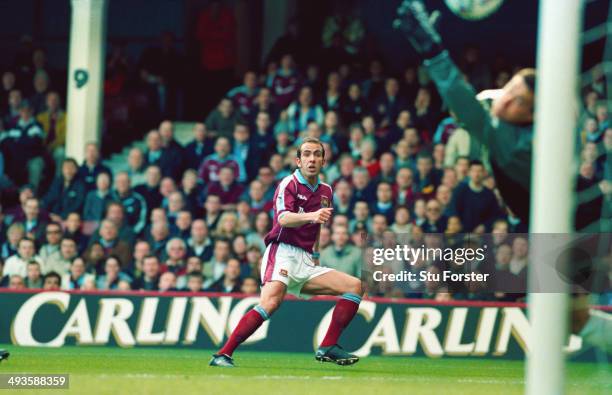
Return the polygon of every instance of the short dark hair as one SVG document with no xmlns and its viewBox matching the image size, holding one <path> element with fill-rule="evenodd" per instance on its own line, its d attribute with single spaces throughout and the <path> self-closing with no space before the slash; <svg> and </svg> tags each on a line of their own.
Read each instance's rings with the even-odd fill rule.
<svg viewBox="0 0 612 395">
<path fill-rule="evenodd" d="M 33 243 L 34 245 L 36 244 L 34 240 L 30 238 L 27 237 L 23 237 L 25 238 L 20 239 L 17 244 L 17 248 L 19 248 L 22 243 L 23 242 L 25 241 Z"/>
<path fill-rule="evenodd" d="M 187 274 L 189 275 L 186 275 L 190 278 L 194 277 L 198 278 L 202 280 L 204 280 L 204 276 L 203 276 L 202 272 L 198 271 L 194 271 Z"/>
<path fill-rule="evenodd" d="M 62 162 L 62 166 L 63 165 L 67 163 L 69 163 L 73 164 L 78 170 L 78 166 L 79 167 L 77 162 L 74 158 L 68 157 L 69 158 L 65 158 Z"/>
<path fill-rule="evenodd" d="M 53 277 L 58 279 L 58 282 L 61 287 L 61 277 L 57 272 L 53 271 L 50 272 L 48 272 L 43 278 L 43 283 L 45 282 L 47 278 L 51 278 Z"/>
<path fill-rule="evenodd" d="M 536 73 L 535 69 L 531 68 L 524 68 L 520 70 L 515 74 L 521 76 L 525 82 L 525 83 L 532 94 L 535 93 L 536 79 Z"/>
<path fill-rule="evenodd" d="M 158 256 L 154 254 L 151 254 L 147 255 L 142 258 L 142 262 L 143 262 L 147 259 L 155 259 L 159 264 L 160 262 L 160 260 Z"/>
<path fill-rule="evenodd" d="M 470 167 L 475 166 L 484 166 L 483 162 L 481 160 L 475 159 L 470 161 Z"/>
<path fill-rule="evenodd" d="M 320 145 L 322 152 L 323 156 L 325 156 L 325 149 L 323 144 L 319 139 L 311 137 L 307 137 L 302 140 L 297 150 L 297 157 L 301 159 L 301 154 L 302 146 L 307 143 L 311 143 Z"/>
</svg>

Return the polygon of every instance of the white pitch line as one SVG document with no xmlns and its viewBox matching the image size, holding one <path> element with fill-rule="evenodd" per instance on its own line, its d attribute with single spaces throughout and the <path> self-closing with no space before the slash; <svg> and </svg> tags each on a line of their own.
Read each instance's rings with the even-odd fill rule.
<svg viewBox="0 0 612 395">
<path fill-rule="evenodd" d="M 194 379 L 221 379 L 242 380 L 301 381 L 321 379 L 322 380 L 339 380 L 360 381 L 410 382 L 437 382 L 439 383 L 443 381 L 476 384 L 492 384 L 523 385 L 524 379 L 500 379 L 478 378 L 463 378 L 453 379 L 449 378 L 439 379 L 418 376 L 410 377 L 366 377 L 344 376 L 308 376 L 286 375 L 268 375 L 238 376 L 223 374 L 208 375 L 178 374 L 169 374 L 161 375 L 144 373 L 138 374 L 129 373 L 127 374 L 99 374 L 93 375 L 89 374 L 77 375 L 80 376 L 92 376 L 98 378 L 116 378 L 118 377 L 132 379 L 183 379 L 187 377 Z"/>
</svg>

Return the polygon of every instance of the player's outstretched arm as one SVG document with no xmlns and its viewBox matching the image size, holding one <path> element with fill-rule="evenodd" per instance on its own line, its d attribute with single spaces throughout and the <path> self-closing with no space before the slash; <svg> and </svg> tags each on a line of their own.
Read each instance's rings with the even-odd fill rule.
<svg viewBox="0 0 612 395">
<path fill-rule="evenodd" d="M 444 50 L 441 39 L 435 27 L 437 12 L 428 14 L 421 0 L 404 0 L 398 10 L 398 17 L 394 23 L 394 27 L 403 33 L 411 45 L 424 61 L 430 75 L 434 81 L 441 96 L 472 136 L 487 145 L 485 133 L 491 117 L 476 98 L 476 92 L 463 78 L 459 70 L 449 57 L 448 52 Z"/>
<path fill-rule="evenodd" d="M 330 219 L 332 214 L 333 208 L 322 208 L 314 212 L 303 213 L 283 212 L 279 217 L 279 222 L 282 227 L 293 228 L 301 226 L 307 224 L 324 224 Z"/>
</svg>

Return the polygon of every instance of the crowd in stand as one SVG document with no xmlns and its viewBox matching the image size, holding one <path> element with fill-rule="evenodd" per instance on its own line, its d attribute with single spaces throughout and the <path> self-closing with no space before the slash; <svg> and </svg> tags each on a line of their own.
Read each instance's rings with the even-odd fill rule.
<svg viewBox="0 0 612 395">
<path fill-rule="evenodd" d="M 258 293 L 265 234 L 271 229 L 273 198 L 278 181 L 295 171 L 296 146 L 304 137 L 316 137 L 324 143 L 326 159 L 321 178 L 334 187 L 334 218 L 320 233 L 321 263 L 360 277 L 369 246 L 397 243 L 398 234 L 408 235 L 409 242 L 436 245 L 440 237 L 450 238 L 463 233 L 500 235 L 491 252 L 493 269 L 504 273 L 510 281 L 525 282 L 527 247 L 525 238 L 503 235 L 527 232 L 527 226 L 506 207 L 491 175 L 487 153 L 448 112 L 420 68 L 409 66 L 399 75 L 388 74 L 379 59 L 368 62 L 365 73 L 358 73 L 350 63 L 326 70 L 310 63 L 296 65 L 292 56 L 287 54 L 270 62 L 264 72 L 248 71 L 241 84 L 227 92 L 213 111 L 193 126 L 193 139 L 183 146 L 174 137 L 174 123 L 167 119 L 146 134 L 146 149 L 132 148 L 124 169 L 110 169 L 101 162 L 98 144 L 87 144 L 83 164 L 64 156 L 65 116 L 58 93 L 48 90 L 49 74 L 40 60 L 35 59 L 29 75 L 9 70 L 3 73 L 0 97 L 2 107 L 0 181 L 3 193 L 0 235 L 0 287 L 99 290 L 200 291 Z M 578 189 L 605 191 L 606 163 L 612 149 L 612 132 L 605 103 L 605 85 L 596 79 L 585 91 L 580 127 L 581 160 Z M 370 283 L 369 295 L 445 298 L 512 298 L 504 293 L 479 293 L 483 289 L 450 289 L 423 284 L 408 289 L 393 283 Z M 512 67 L 491 67 L 469 52 L 460 65 L 467 79 L 479 88 L 501 88 L 512 74 Z M 577 227 L 584 228 L 599 220 L 604 197 L 598 192 L 577 211 Z M 436 262 L 420 262 L 432 271 L 443 270 Z M 10 191 L 17 191 L 18 199 L 11 205 Z M 56 172 L 44 170 L 55 162 Z"/>
</svg>

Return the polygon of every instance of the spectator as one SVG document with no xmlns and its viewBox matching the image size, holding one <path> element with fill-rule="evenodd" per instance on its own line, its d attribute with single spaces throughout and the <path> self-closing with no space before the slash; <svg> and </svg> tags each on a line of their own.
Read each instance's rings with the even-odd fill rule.
<svg viewBox="0 0 612 395">
<path fill-rule="evenodd" d="M 239 170 L 237 180 L 238 182 L 245 183 L 255 178 L 257 170 L 260 166 L 260 163 L 263 153 L 258 150 L 256 145 L 250 137 L 250 133 L 248 127 L 243 124 L 237 124 L 234 130 L 233 156 L 239 166 Z"/>
<path fill-rule="evenodd" d="M 26 236 L 25 230 L 23 224 L 19 223 L 14 223 L 8 227 L 7 232 L 7 240 L 2 244 L 1 249 L 0 261 L 4 260 L 17 253 L 19 241 Z"/>
<path fill-rule="evenodd" d="M 76 161 L 71 158 L 65 158 L 62 164 L 62 175 L 56 178 L 53 182 L 44 200 L 45 206 L 50 213 L 51 218 L 55 221 L 59 222 L 67 217 L 70 212 L 80 212 L 83 207 L 86 189 L 84 184 L 77 176 L 78 166 Z"/>
<path fill-rule="evenodd" d="M 408 107 L 408 106 L 403 97 L 399 96 L 399 81 L 395 78 L 386 78 L 384 89 L 384 94 L 377 98 L 372 107 L 371 111 L 375 118 L 376 123 L 384 127 L 390 126 L 397 118 L 400 112 Z"/>
<path fill-rule="evenodd" d="M 176 285 L 177 277 L 175 273 L 171 272 L 165 272 L 163 273 L 162 273 L 159 279 L 159 283 L 158 287 L 160 292 L 177 291 Z"/>
<path fill-rule="evenodd" d="M 122 265 L 123 267 L 121 260 L 116 256 L 110 255 L 105 259 L 104 274 L 97 277 L 96 286 L 98 290 L 117 290 L 121 287 L 125 287 L 125 285 L 119 285 L 123 282 L 129 284 L 133 281 L 128 275 L 121 271 Z"/>
<path fill-rule="evenodd" d="M 45 260 L 44 272 L 54 271 L 63 276 L 69 273 L 72 261 L 78 256 L 77 244 L 74 239 L 65 238 L 61 240 L 59 252 L 58 254 L 54 254 Z"/>
<path fill-rule="evenodd" d="M 190 292 L 201 292 L 203 288 L 202 289 L 204 279 L 202 273 L 197 271 L 195 271 L 190 273 L 186 276 L 188 277 L 186 287 L 184 290 Z"/>
<path fill-rule="evenodd" d="M 300 84 L 300 78 L 296 69 L 294 66 L 293 57 L 289 54 L 284 54 L 280 61 L 280 67 L 267 83 L 267 86 L 272 90 L 276 102 L 281 109 L 287 108 L 294 99 L 299 88 Z"/>
<path fill-rule="evenodd" d="M 204 288 L 209 288 L 214 283 L 223 277 L 226 266 L 231 254 L 230 243 L 228 239 L 216 239 L 214 244 L 213 255 L 210 261 L 204 263 L 203 269 L 203 273 L 205 277 Z"/>
<path fill-rule="evenodd" d="M 56 91 L 52 91 L 46 94 L 46 110 L 37 114 L 36 118 L 42 127 L 45 133 L 45 139 L 44 144 L 47 149 L 52 155 L 55 161 L 56 167 L 59 168 L 64 158 L 65 153 L 66 131 L 66 113 L 61 107 L 61 100 L 59 95 Z"/>
<path fill-rule="evenodd" d="M 19 275 L 15 274 L 15 275 L 6 276 L 8 277 L 8 288 L 11 289 L 26 289 L 23 277 Z"/>
<path fill-rule="evenodd" d="M 249 124 L 256 124 L 256 133 L 261 133 L 262 130 L 270 131 L 270 126 L 276 124 L 279 117 L 280 110 L 276 102 L 274 102 L 271 90 L 267 87 L 262 87 L 254 100 L 253 105 L 250 110 L 250 115 Z M 258 125 L 257 118 L 261 113 L 268 114 L 268 125 Z"/>
<path fill-rule="evenodd" d="M 364 167 L 358 167 L 354 169 L 352 176 L 353 188 L 353 201 L 365 201 L 369 203 L 367 204 L 373 203 L 375 199 L 373 187 L 370 183 L 370 177 L 368 172 Z"/>
<path fill-rule="evenodd" d="M 257 180 L 259 180 L 262 184 L 264 192 L 264 198 L 267 202 L 273 200 L 277 184 L 274 171 L 271 167 L 267 166 L 263 166 L 259 168 Z"/>
<path fill-rule="evenodd" d="M 495 196 L 494 193 L 483 185 L 484 169 L 482 162 L 478 161 L 471 161 L 469 172 L 469 182 L 459 185 L 454 192 L 450 211 L 452 215 L 457 215 L 462 223 L 464 231 L 469 232 L 475 231 L 476 228 L 482 228 L 482 231 L 490 229 L 494 220 L 500 217 L 502 213 Z"/>
<path fill-rule="evenodd" d="M 134 187 L 145 184 L 146 180 L 144 154 L 142 150 L 137 147 L 133 147 L 129 152 L 127 160 L 127 164 L 128 166 L 126 171 L 131 181 L 131 185 Z"/>
<path fill-rule="evenodd" d="M 333 199 L 333 206 L 335 215 L 342 214 L 352 216 L 353 206 L 351 185 L 348 181 L 341 179 L 337 182 L 335 187 Z"/>
<path fill-rule="evenodd" d="M 360 249 L 350 244 L 349 243 L 349 235 L 348 228 L 344 226 L 334 226 L 331 237 L 333 244 L 327 247 L 321 251 L 321 259 L 320 257 L 321 266 L 330 267 L 358 278 L 361 278 L 362 253 Z"/>
<path fill-rule="evenodd" d="M 96 189 L 88 192 L 85 198 L 83 213 L 83 219 L 86 221 L 100 221 L 103 217 L 107 206 L 112 200 L 110 188 L 111 177 L 109 173 L 103 172 L 97 175 L 96 182 Z"/>
<path fill-rule="evenodd" d="M 388 224 L 393 222 L 395 209 L 393 202 L 393 196 L 392 189 L 390 184 L 386 182 L 382 182 L 377 186 L 376 196 L 377 196 L 376 200 L 372 205 L 370 209 L 372 214 L 381 214 L 385 216 Z"/>
<path fill-rule="evenodd" d="M 6 276 L 10 276 L 16 274 L 24 278 L 27 276 L 27 267 L 28 263 L 33 261 L 38 263 L 41 267 L 43 262 L 36 254 L 36 248 L 32 240 L 24 238 L 20 240 L 17 246 L 17 253 L 11 256 L 5 261 L 3 274 Z"/>
<path fill-rule="evenodd" d="M 293 134 L 292 138 L 297 138 L 300 132 L 306 130 L 309 123 L 314 121 L 319 126 L 323 125 L 324 117 L 323 109 L 318 105 L 314 103 L 313 93 L 311 87 L 302 87 L 299 93 L 298 100 L 290 105 L 287 110 L 289 132 Z"/>
<path fill-rule="evenodd" d="M 145 174 L 146 180 L 145 184 L 139 185 L 133 189 L 145 199 L 147 210 L 147 215 L 150 215 L 152 208 L 161 206 L 163 198 L 160 192 L 160 186 L 162 175 L 160 167 L 156 165 L 149 165 L 146 170 Z"/>
<path fill-rule="evenodd" d="M 201 259 L 201 261 L 208 261 L 212 255 L 213 244 L 212 240 L 208 235 L 208 228 L 205 221 L 201 219 L 197 219 L 193 221 L 190 232 L 191 236 L 187 242 L 189 248 L 188 253 L 189 256 L 195 256 Z"/>
<path fill-rule="evenodd" d="M 447 219 L 442 213 L 442 208 L 440 203 L 436 199 L 431 199 L 426 203 L 425 222 L 420 225 L 425 233 L 441 233 L 445 232 Z"/>
<path fill-rule="evenodd" d="M 214 238 L 226 238 L 231 240 L 238 235 L 239 230 L 238 225 L 238 217 L 236 213 L 232 211 L 227 211 L 222 214 L 218 224 L 213 234 Z"/>
<path fill-rule="evenodd" d="M 427 141 L 431 141 L 438 119 L 438 115 L 432 105 L 431 91 L 426 87 L 421 86 L 419 89 L 416 96 L 411 113 L 413 114 L 414 126 L 419 130 L 423 131 L 427 137 Z"/>
<path fill-rule="evenodd" d="M 95 277 L 92 275 L 86 272 L 86 265 L 84 260 L 80 257 L 76 257 L 71 261 L 70 266 L 69 273 L 65 274 L 62 279 L 62 288 L 66 290 L 73 290 L 84 289 L 86 281 L 95 281 Z"/>
<path fill-rule="evenodd" d="M 168 120 L 165 120 L 159 124 L 159 133 L 161 140 L 164 156 L 167 160 L 168 173 L 163 175 L 169 176 L 176 180 L 180 179 L 184 166 L 183 162 L 184 158 L 184 149 L 182 145 L 175 140 L 174 135 L 174 126 L 172 122 Z"/>
<path fill-rule="evenodd" d="M 129 175 L 125 172 L 119 172 L 115 178 L 115 190 L 111 195 L 113 200 L 120 202 L 123 206 L 127 214 L 125 218 L 126 222 L 132 229 L 134 234 L 139 234 L 143 231 L 146 224 L 147 216 L 147 208 L 145 199 L 131 188 Z"/>
<path fill-rule="evenodd" d="M 51 266 L 51 262 L 59 260 L 60 256 L 60 243 L 62 239 L 62 229 L 60 224 L 52 222 L 46 225 L 46 243 L 41 246 L 38 254 L 42 261 L 41 269 L 44 274 L 55 269 L 55 267 Z"/>
<path fill-rule="evenodd" d="M 241 287 L 240 272 L 240 262 L 236 259 L 232 258 L 227 261 L 224 270 L 223 275 L 208 288 L 207 291 L 212 292 L 232 293 L 236 293 L 240 292 Z"/>
<path fill-rule="evenodd" d="M 219 181 L 219 173 L 221 168 L 225 166 L 230 167 L 234 172 L 234 177 L 235 179 L 240 177 L 240 168 L 238 163 L 234 156 L 230 154 L 231 150 L 231 145 L 229 139 L 225 137 L 221 137 L 217 139 L 214 147 L 215 153 L 210 155 L 204 159 L 198 171 L 199 177 L 205 184 L 212 181 Z"/>
<path fill-rule="evenodd" d="M 384 93 L 385 83 L 383 72 L 383 66 L 382 62 L 378 59 L 373 59 L 369 65 L 369 71 L 370 75 L 369 78 L 362 82 L 362 87 L 363 95 L 369 100 L 374 100 Z"/>
<path fill-rule="evenodd" d="M 43 161 L 42 156 L 44 151 L 43 144 L 44 131 L 40 125 L 33 116 L 31 106 L 26 100 L 22 100 L 18 106 L 19 116 L 14 125 L 10 125 L 6 123 L 8 130 L 0 136 L 0 147 L 6 163 L 6 173 L 13 182 L 18 185 L 22 185 L 27 182 L 33 186 L 34 190 L 38 189 L 43 173 Z"/>
<path fill-rule="evenodd" d="M 509 285 L 511 290 L 518 292 L 522 292 L 526 291 L 527 279 L 528 252 L 529 250 L 527 237 L 520 235 L 515 237 L 512 243 L 512 258 L 509 264 L 508 268 L 510 272 L 514 277 Z"/>
<path fill-rule="evenodd" d="M 247 117 L 253 104 L 258 92 L 257 85 L 257 74 L 253 71 L 247 71 L 244 75 L 243 80 L 243 84 L 230 90 L 226 95 L 228 98 L 232 100 L 234 107 L 239 110 L 243 117 Z"/>
<path fill-rule="evenodd" d="M 193 139 L 184 149 L 185 156 L 184 160 L 186 169 L 191 169 L 198 170 L 205 157 L 213 153 L 214 139 L 208 135 L 208 132 L 205 124 L 199 122 L 194 124 L 193 131 Z"/>
<path fill-rule="evenodd" d="M 162 272 L 170 271 L 178 276 L 186 273 L 186 264 L 185 259 L 187 255 L 187 246 L 183 239 L 175 237 L 170 239 L 166 244 L 166 247 L 165 247 L 167 259 L 162 267 Z"/>
<path fill-rule="evenodd" d="M 372 228 L 371 218 L 370 220 L 369 204 L 365 201 L 361 200 L 355 202 L 353 212 L 353 218 L 349 222 L 349 227 L 350 233 L 355 233 L 358 229 L 362 229 L 366 232 L 371 232 Z"/>
<path fill-rule="evenodd" d="M 177 191 L 173 191 L 168 195 L 167 200 L 166 212 L 168 221 L 173 224 L 174 224 L 179 213 L 185 209 L 185 201 L 182 193 Z"/>
<path fill-rule="evenodd" d="M 265 242 L 264 244 L 265 235 L 270 231 L 272 226 L 272 222 L 270 218 L 269 211 L 260 211 L 255 215 L 253 226 L 252 225 L 253 230 L 246 235 L 246 241 L 249 246 L 255 246 L 261 251 L 265 251 Z"/>
<path fill-rule="evenodd" d="M 84 184 L 86 192 L 96 189 L 96 182 L 98 174 L 103 173 L 112 174 L 109 168 L 101 163 L 99 149 L 97 143 L 88 143 L 85 148 L 85 158 L 83 163 L 78 170 L 77 176 Z"/>
<path fill-rule="evenodd" d="M 2 109 L 2 120 L 5 128 L 10 129 L 16 126 L 18 121 L 20 117 L 20 107 L 23 100 L 23 96 L 21 90 L 15 88 L 8 91 L 7 102 L 1 104 L 6 107 Z"/>
<path fill-rule="evenodd" d="M 388 152 L 384 152 L 380 157 L 379 164 L 380 170 L 378 174 L 372 181 L 374 185 L 378 185 L 381 182 L 385 182 L 391 184 L 395 182 L 396 175 L 395 166 L 395 159 L 392 153 Z"/>
<path fill-rule="evenodd" d="M 124 240 L 128 245 L 132 245 L 135 239 L 135 236 L 131 227 L 127 223 L 125 219 L 125 210 L 123 206 L 120 202 L 112 201 L 106 206 L 106 214 L 104 218 L 110 220 L 116 227 L 118 231 L 118 235 L 119 239 Z M 100 235 L 99 228 L 96 235 L 94 233 L 94 238 Z"/>
<path fill-rule="evenodd" d="M 151 248 L 148 242 L 144 240 L 138 240 L 135 244 L 132 259 L 130 263 L 129 268 L 125 271 L 133 278 L 138 278 L 142 273 L 142 261 L 146 255 L 147 256 L 151 254 Z"/>
<path fill-rule="evenodd" d="M 192 222 L 192 216 L 190 211 L 186 210 L 181 210 L 177 214 L 175 222 L 171 227 L 171 234 L 176 237 L 180 238 L 185 241 L 189 238 L 190 234 L 190 230 Z"/>
<path fill-rule="evenodd" d="M 43 289 L 46 291 L 59 291 L 61 288 L 61 277 L 58 273 L 54 272 L 49 272 L 44 276 Z"/>
<path fill-rule="evenodd" d="M 243 186 L 234 180 L 234 172 L 231 167 L 223 166 L 219 172 L 219 181 L 211 182 L 208 186 L 206 193 L 208 195 L 218 195 L 222 203 L 221 206 L 221 210 L 234 210 L 244 190 Z"/>
<path fill-rule="evenodd" d="M 341 93 L 341 78 L 338 72 L 333 71 L 329 73 L 327 80 L 327 87 L 326 94 L 320 99 L 320 104 L 324 112 L 333 111 L 339 111 L 343 107 L 343 103 L 344 98 Z"/>
<path fill-rule="evenodd" d="M 99 241 L 104 251 L 106 257 L 113 256 L 117 257 L 117 261 L 121 263 L 125 262 L 126 266 L 129 261 L 131 256 L 131 249 L 128 243 L 123 239 L 121 239 L 117 236 L 119 235 L 117 225 L 109 219 L 105 219 L 101 223 L 99 231 Z"/>
<path fill-rule="evenodd" d="M 88 272 L 92 272 L 96 274 L 100 274 L 103 273 L 103 264 L 105 257 L 105 251 L 100 242 L 94 240 L 89 246 L 83 255 L 84 260 L 85 258 L 86 267 Z"/>
<path fill-rule="evenodd" d="M 235 110 L 231 100 L 227 98 L 220 99 L 220 101 L 216 109 L 213 110 L 206 119 L 205 124 L 207 129 L 212 136 L 230 138 L 236 124 L 240 123 L 244 121 L 239 112 Z"/>
<path fill-rule="evenodd" d="M 68 238 L 73 240 L 76 244 L 77 251 L 79 255 L 83 253 L 87 247 L 87 245 L 89 242 L 89 237 L 84 234 L 82 228 L 81 215 L 76 212 L 68 214 L 68 218 L 64 222 L 64 238 Z"/>
<path fill-rule="evenodd" d="M 24 279 L 24 284 L 26 288 L 31 289 L 37 289 L 43 287 L 43 279 L 40 266 L 38 262 L 32 260 L 28 262 L 27 267 L 27 275 Z"/>
<path fill-rule="evenodd" d="M 414 188 L 413 181 L 413 171 L 409 168 L 400 168 L 397 173 L 393 186 L 393 193 L 395 204 L 399 206 L 413 207 L 415 201 L 418 195 Z"/>
<path fill-rule="evenodd" d="M 456 159 L 454 166 L 455 173 L 456 177 L 458 183 L 459 183 L 465 180 L 468 175 L 470 161 L 469 157 L 461 156 Z"/>
<path fill-rule="evenodd" d="M 342 108 L 342 118 L 346 125 L 350 125 L 359 121 L 365 112 L 368 111 L 368 106 L 366 100 L 362 96 L 361 88 L 358 83 L 351 83 L 348 88 L 348 94 L 346 99 Z"/>
<path fill-rule="evenodd" d="M 2 74 L 0 89 L 0 116 L 4 116 L 4 112 L 6 108 L 10 91 L 16 88 L 16 77 L 14 72 L 10 70 L 5 70 Z"/>
<path fill-rule="evenodd" d="M 396 208 L 394 216 L 394 221 L 390 228 L 394 233 L 399 234 L 407 234 L 407 235 L 412 233 L 412 223 L 410 223 L 410 212 L 408 208 L 404 206 L 401 206 Z"/>
<path fill-rule="evenodd" d="M 435 190 L 441 181 L 442 175 L 441 171 L 433 167 L 433 159 L 430 154 L 426 152 L 423 152 L 418 155 L 416 167 L 417 171 L 414 176 L 414 184 L 418 192 L 426 196 L 433 196 Z"/>
<path fill-rule="evenodd" d="M 169 230 L 168 225 L 166 221 L 160 221 L 158 222 L 153 222 L 150 229 L 150 234 L 146 236 L 148 236 L 148 241 L 152 249 L 152 253 L 160 257 L 163 255 L 169 238 Z"/>
<path fill-rule="evenodd" d="M 165 177 L 174 177 L 176 172 L 178 172 L 177 167 L 175 153 L 174 151 L 164 148 L 162 138 L 160 134 L 157 130 L 151 130 L 147 135 L 146 141 L 147 147 L 145 154 L 145 162 L 147 167 L 154 165 L 158 166 L 161 172 L 161 175 Z"/>
<path fill-rule="evenodd" d="M 252 277 L 248 277 L 243 280 L 240 292 L 249 295 L 254 295 L 259 293 L 259 291 L 258 280 Z"/>
<path fill-rule="evenodd" d="M 43 69 L 35 71 L 33 78 L 33 86 L 34 90 L 33 94 L 29 98 L 29 100 L 32 105 L 33 111 L 34 114 L 38 114 L 45 110 L 45 106 L 46 96 L 48 92 L 49 84 L 49 76 Z"/>
<path fill-rule="evenodd" d="M 271 127 L 272 123 L 270 114 L 266 112 L 258 112 L 256 116 L 253 129 L 255 130 L 251 137 L 251 143 L 255 151 L 263 155 L 275 144 L 275 140 L 278 146 L 278 136 L 282 134 L 280 131 L 275 135 L 273 132 Z M 276 146 L 276 151 L 278 152 L 286 147 L 286 145 L 289 141 L 289 137 L 288 133 L 284 133 L 288 138 L 281 142 L 283 147 Z M 264 156 L 258 163 L 262 163 L 269 159 L 268 156 Z"/>
<path fill-rule="evenodd" d="M 160 264 L 159 259 L 156 255 L 146 255 L 142 260 L 142 274 L 136 278 L 132 284 L 132 288 L 136 290 L 155 291 L 159 289 L 159 279 L 161 272 L 161 268 Z"/>
<path fill-rule="evenodd" d="M 44 217 L 41 215 L 40 204 L 38 198 L 31 197 L 26 200 L 23 206 L 23 210 L 25 217 L 23 220 L 23 224 L 27 237 L 32 239 L 39 243 L 43 241 L 44 236 L 46 229 L 47 221 L 43 220 Z"/>
<path fill-rule="evenodd" d="M 180 191 L 183 195 L 185 203 L 185 209 L 191 212 L 191 214 L 201 216 L 200 202 L 204 193 L 204 189 L 198 181 L 197 171 L 193 169 L 187 169 L 183 174 L 181 182 L 181 189 Z"/>
<path fill-rule="evenodd" d="M 177 278 L 177 288 L 180 289 L 187 287 L 188 277 L 191 273 L 196 272 L 201 274 L 202 268 L 202 261 L 198 257 L 194 256 L 189 256 L 186 261 L 186 268 L 185 273 Z"/>
<path fill-rule="evenodd" d="M 5 276 L 19 275 L 24 279 L 27 275 L 27 264 L 31 261 L 39 262 L 37 263 L 42 266 L 43 262 L 39 257 L 35 255 L 36 251 L 34 241 L 30 239 L 24 238 L 18 242 L 16 254 L 9 257 L 5 262 L 3 274 Z"/>
</svg>

